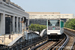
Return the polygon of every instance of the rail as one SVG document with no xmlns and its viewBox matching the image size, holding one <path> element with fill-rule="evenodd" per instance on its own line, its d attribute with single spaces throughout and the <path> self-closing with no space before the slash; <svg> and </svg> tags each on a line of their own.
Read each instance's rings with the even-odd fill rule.
<svg viewBox="0 0 75 50">
<path fill-rule="evenodd" d="M 57 42 L 49 48 L 47 49 L 50 50 L 56 50 L 57 46 L 61 41 L 60 39 L 58 42 Z M 55 47 L 55 48 L 54 49 L 54 47 Z"/>
<path fill-rule="evenodd" d="M 75 30 L 67 28 L 64 28 L 66 32 L 67 32 L 72 35 L 75 36 Z"/>
<path fill-rule="evenodd" d="M 62 39 L 64 40 L 60 40 L 62 41 L 58 43 L 53 49 L 54 50 L 58 50 L 58 49 L 62 44 L 65 40 L 67 38 Z"/>
<path fill-rule="evenodd" d="M 57 49 L 59 45 L 63 44 L 64 40 L 65 42 L 66 36 L 67 35 L 63 34 L 63 40 L 61 39 L 57 41 L 53 41 L 53 43 L 49 43 L 52 41 L 47 41 L 33 48 L 30 49 L 33 50 L 37 50 L 35 49 L 42 50 L 44 49 L 45 50 L 45 49 L 50 50 L 54 49 L 55 50 Z M 48 47 L 47 48 L 47 46 L 48 46 Z M 54 48 L 54 46 L 55 46 L 55 47 Z"/>
<path fill-rule="evenodd" d="M 49 48 L 47 49 L 50 50 L 58 50 L 61 45 L 63 44 L 66 39 L 67 38 L 65 34 L 62 35 L 63 39 L 60 38 L 58 42 L 53 45 Z"/>
<path fill-rule="evenodd" d="M 73 42 L 70 50 L 72 50 L 75 44 L 75 34 L 75 30 L 67 28 L 64 28 L 66 33 L 70 36 L 72 36 L 74 39 L 74 41 Z"/>
<path fill-rule="evenodd" d="M 66 35 L 67 39 L 65 41 L 58 50 L 61 50 L 65 47 L 69 40 L 69 37 L 70 36 Z"/>
<path fill-rule="evenodd" d="M 63 50 L 64 47 L 67 45 L 68 42 L 69 42 L 70 37 L 67 34 L 65 34 L 66 38 L 63 42 L 57 44 L 56 47 L 54 47 L 54 50 L 58 49 L 58 50 Z M 75 33 L 75 30 L 72 31 L 72 29 L 69 29 L 69 32 L 68 33 L 72 34 L 72 35 L 75 35 L 74 33 Z M 41 46 L 46 43 L 42 43 L 42 44 L 36 47 L 31 49 L 31 50 L 34 50 L 35 48 L 38 48 L 39 46 Z M 72 50 L 75 43 L 75 39 L 72 45 L 71 50 Z M 66 29 L 66 28 L 65 28 Z M 65 30 L 66 31 L 66 30 Z M 75 37 L 74 38 L 75 38 Z M 55 45 L 55 44 L 54 45 Z M 49 50 L 49 49 L 48 49 Z"/>
<path fill-rule="evenodd" d="M 75 43 L 75 40 L 74 41 L 74 42 L 73 42 L 71 50 L 73 49 Z M 75 36 L 74 38 L 75 39 Z"/>
<path fill-rule="evenodd" d="M 33 48 L 30 49 L 33 50 L 41 46 L 46 43 L 48 42 L 46 41 L 41 44 Z"/>
</svg>

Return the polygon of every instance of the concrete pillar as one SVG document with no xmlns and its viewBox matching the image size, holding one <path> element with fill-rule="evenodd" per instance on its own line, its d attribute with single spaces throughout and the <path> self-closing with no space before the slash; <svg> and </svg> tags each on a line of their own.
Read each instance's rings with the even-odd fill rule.
<svg viewBox="0 0 75 50">
<path fill-rule="evenodd" d="M 18 32 L 18 18 L 17 16 L 17 22 L 16 20 L 17 24 L 16 22 L 17 28 L 17 34 Z"/>
<path fill-rule="evenodd" d="M 22 32 L 22 28 L 21 17 L 20 18 L 20 32 Z"/>
<path fill-rule="evenodd" d="M 5 14 L 4 12 L 1 16 L 1 34 L 5 34 Z"/>
<path fill-rule="evenodd" d="M 15 31 L 15 16 L 13 16 L 13 34 Z"/>
</svg>

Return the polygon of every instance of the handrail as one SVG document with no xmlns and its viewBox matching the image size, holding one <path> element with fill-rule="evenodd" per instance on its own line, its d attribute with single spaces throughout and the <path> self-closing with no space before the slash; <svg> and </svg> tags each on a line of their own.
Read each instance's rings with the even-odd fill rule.
<svg viewBox="0 0 75 50">
<path fill-rule="evenodd" d="M 43 29 L 40 34 L 41 38 L 42 37 L 44 32 L 46 29 Z"/>
<path fill-rule="evenodd" d="M 75 30 L 68 28 L 64 27 L 64 29 L 65 29 L 75 32 Z"/>
<path fill-rule="evenodd" d="M 19 36 L 15 39 L 15 40 L 8 44 L 8 46 L 11 46 L 18 40 L 23 36 L 21 35 Z"/>
</svg>

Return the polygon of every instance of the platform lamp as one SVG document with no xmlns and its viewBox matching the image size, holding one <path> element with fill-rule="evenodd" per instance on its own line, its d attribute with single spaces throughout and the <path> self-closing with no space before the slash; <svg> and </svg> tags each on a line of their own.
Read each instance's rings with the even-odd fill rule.
<svg viewBox="0 0 75 50">
<path fill-rule="evenodd" d="M 26 29 L 26 17 L 22 17 L 22 22 L 21 20 L 22 26 L 22 31 L 23 39 L 25 39 L 24 35 L 24 31 L 26 31 L 25 27 Z"/>
</svg>

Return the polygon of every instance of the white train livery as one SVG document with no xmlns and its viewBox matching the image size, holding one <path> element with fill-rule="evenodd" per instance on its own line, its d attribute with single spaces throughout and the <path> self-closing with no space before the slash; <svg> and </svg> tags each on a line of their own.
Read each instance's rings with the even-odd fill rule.
<svg viewBox="0 0 75 50">
<path fill-rule="evenodd" d="M 59 19 L 48 19 L 47 22 L 47 32 L 48 38 L 56 36 L 61 36 L 63 34 L 64 30 L 64 24 L 63 20 Z"/>
</svg>

